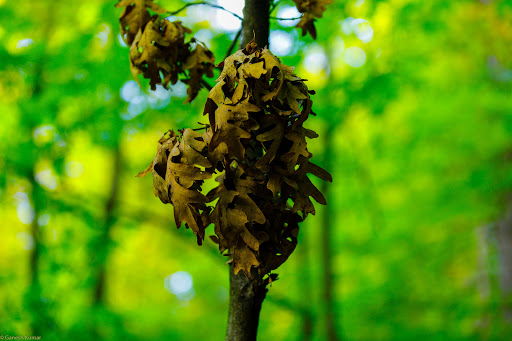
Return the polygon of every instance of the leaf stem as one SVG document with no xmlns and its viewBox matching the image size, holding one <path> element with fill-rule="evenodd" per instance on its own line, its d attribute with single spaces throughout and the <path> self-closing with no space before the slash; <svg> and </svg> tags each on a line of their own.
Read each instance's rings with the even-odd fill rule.
<svg viewBox="0 0 512 341">
<path fill-rule="evenodd" d="M 169 16 L 173 16 L 176 15 L 187 8 L 191 6 L 200 5 L 205 5 L 209 6 L 213 8 L 219 9 L 227 12 L 234 16 L 240 20 L 243 20 L 243 18 L 237 14 L 230 11 L 223 7 L 219 5 L 213 4 L 209 2 L 205 1 L 200 1 L 196 2 L 188 3 L 179 9 L 173 12 L 168 12 L 163 14 Z"/>
<path fill-rule="evenodd" d="M 200 128 L 191 129 L 194 131 L 199 131 L 207 129 L 211 126 L 207 124 L 206 125 Z"/>
</svg>

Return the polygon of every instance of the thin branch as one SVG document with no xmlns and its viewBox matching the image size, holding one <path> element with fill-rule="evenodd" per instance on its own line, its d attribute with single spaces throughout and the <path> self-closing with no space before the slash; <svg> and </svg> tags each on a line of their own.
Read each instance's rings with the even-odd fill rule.
<svg viewBox="0 0 512 341">
<path fill-rule="evenodd" d="M 278 5 L 279 5 L 280 1 L 281 0 L 277 0 L 273 2 L 272 3 L 270 6 L 269 14 L 271 14 Z"/>
<path fill-rule="evenodd" d="M 275 20 L 282 21 L 297 20 L 302 18 L 302 16 L 298 17 L 292 18 L 287 18 L 271 17 L 268 18 Z"/>
<path fill-rule="evenodd" d="M 211 126 L 207 124 L 203 125 L 205 126 L 199 128 L 191 129 L 193 131 L 199 131 L 208 129 Z M 181 133 L 185 131 L 184 130 L 187 128 L 181 128 L 183 129 L 179 129 L 177 130 Z M 199 122 L 197 123 L 201 124 L 203 123 Z"/>
<path fill-rule="evenodd" d="M 233 49 L 240 37 L 242 32 L 241 28 L 237 33 L 235 37 L 229 47 L 227 51 L 226 55 L 224 59 L 225 59 L 231 55 Z"/>
<path fill-rule="evenodd" d="M 164 15 L 171 16 L 177 15 L 179 13 L 187 8 L 191 6 L 198 5 L 205 5 L 209 6 L 213 8 L 219 9 L 227 12 L 234 16 L 240 20 L 243 20 L 243 18 L 239 16 L 239 15 L 228 10 L 221 6 L 207 2 L 208 1 L 197 1 L 199 2 L 188 3 L 181 8 L 177 10 L 178 11 L 164 13 Z"/>
<path fill-rule="evenodd" d="M 201 79 L 200 84 L 202 85 L 207 89 L 209 90 L 207 91 L 211 91 L 212 90 L 212 86 L 207 82 L 203 79 Z"/>
</svg>

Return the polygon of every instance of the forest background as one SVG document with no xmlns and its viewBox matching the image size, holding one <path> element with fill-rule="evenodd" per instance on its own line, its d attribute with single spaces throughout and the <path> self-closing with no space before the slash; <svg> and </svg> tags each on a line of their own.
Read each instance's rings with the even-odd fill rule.
<svg viewBox="0 0 512 341">
<path fill-rule="evenodd" d="M 318 114 L 307 122 L 321 136 L 307 144 L 316 161 L 333 174 L 334 184 L 325 187 L 328 206 L 317 206 L 317 214 L 302 224 L 297 250 L 278 271 L 280 279 L 273 283 L 264 303 L 258 333 L 261 340 L 327 340 L 330 325 L 326 307 L 331 306 L 338 340 L 503 340 L 510 331 L 511 300 L 506 297 L 506 267 L 501 230 L 507 219 L 512 183 L 512 1 L 476 1 L 354 0 L 332 2 L 317 23 L 318 38 L 301 37 L 294 20 L 271 20 L 270 49 L 315 89 L 313 110 Z M 0 267 L 0 335 L 39 335 L 52 340 L 57 338 L 127 340 L 146 339 L 223 340 L 228 306 L 228 267 L 210 239 L 199 248 L 191 231 L 175 228 L 171 205 L 163 205 L 152 193 L 151 178 L 135 178 L 153 159 L 157 140 L 169 129 L 193 127 L 206 119 L 200 114 L 208 93 L 203 89 L 192 104 L 183 104 L 187 91 L 182 85 L 151 91 L 146 81 L 140 90 L 129 70 L 128 49 L 120 38 L 116 2 L 94 0 L 74 2 L 42 0 L 19 2 L 0 0 Z M 213 51 L 219 64 L 240 27 L 240 20 L 228 12 L 198 4 L 169 19 L 180 20 Z M 290 19 L 299 15 L 292 0 L 282 0 L 271 16 Z M 218 0 L 217 4 L 242 16 L 243 1 Z M 172 11 L 182 8 L 183 1 L 159 0 L 159 4 Z"/>
</svg>

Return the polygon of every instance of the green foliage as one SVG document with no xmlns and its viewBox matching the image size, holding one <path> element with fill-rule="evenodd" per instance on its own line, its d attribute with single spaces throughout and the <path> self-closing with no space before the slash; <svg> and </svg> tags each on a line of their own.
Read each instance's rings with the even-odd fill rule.
<svg viewBox="0 0 512 341">
<path fill-rule="evenodd" d="M 302 36 L 289 22 L 272 20 L 271 29 L 292 42 L 288 55 L 275 52 L 287 44 L 271 39 L 270 48 L 317 92 L 312 98 L 317 117 L 307 122 L 322 137 L 308 142 L 308 150 L 321 160 L 335 180 L 326 196 L 330 204 L 305 223 L 296 252 L 279 270 L 284 280 L 273 283 L 263 308 L 259 333 L 261 339 L 294 340 L 303 338 L 303 311 L 309 311 L 313 319 L 313 340 L 325 340 L 321 295 L 323 280 L 319 240 L 324 215 L 331 214 L 336 309 L 339 313 L 336 325 L 346 340 L 502 340 L 510 332 L 502 318 L 495 239 L 482 236 L 483 227 L 501 218 L 505 198 L 511 191 L 512 79 L 512 9 L 510 1 L 454 1 L 368 0 L 332 2 L 316 23 L 317 40 Z M 227 271 L 215 245 L 207 239 L 201 248 L 194 245 L 194 235 L 175 228 L 171 212 L 150 192 L 151 180 L 134 178 L 154 156 L 154 142 L 170 128 L 179 129 L 207 122 L 201 114 L 208 94 L 202 89 L 193 103 L 184 105 L 185 91 L 179 86 L 170 91 L 150 91 L 147 81 L 139 92 L 130 76 L 128 49 L 119 42 L 118 11 L 110 1 L 62 2 L 49 1 L 11 2 L 0 0 L 0 141 L 0 215 L 2 222 L 0 256 L 0 335 L 42 335 L 44 339 L 134 339 L 220 340 L 224 334 L 227 306 Z M 213 32 L 212 40 L 204 42 L 217 58 L 223 57 L 236 32 L 227 34 L 214 24 L 217 12 L 205 6 L 191 6 L 175 18 L 195 32 Z M 180 291 L 170 284 L 188 283 L 184 270 L 193 278 L 193 289 Z M 159 1 L 160 6 L 173 10 L 184 6 L 181 1 Z M 104 269 L 103 294 L 96 298 L 98 278 Z M 30 264 L 37 244 L 37 282 Z M 280 9 L 296 4 L 291 1 L 281 1 L 273 15 L 279 16 Z"/>
</svg>

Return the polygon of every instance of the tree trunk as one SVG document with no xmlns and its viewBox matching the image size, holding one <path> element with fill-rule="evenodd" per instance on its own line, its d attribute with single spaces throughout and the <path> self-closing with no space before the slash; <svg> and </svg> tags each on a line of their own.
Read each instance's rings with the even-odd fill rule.
<svg viewBox="0 0 512 341">
<path fill-rule="evenodd" d="M 512 323 L 512 203 L 508 209 L 504 218 L 498 223 L 497 230 L 497 237 L 499 260 L 500 266 L 499 277 L 502 297 L 503 297 L 502 305 L 503 309 L 504 319 L 507 323 Z"/>
<path fill-rule="evenodd" d="M 30 270 L 31 280 L 28 292 L 28 303 L 31 310 L 35 313 L 32 322 L 32 333 L 35 335 L 41 335 L 46 323 L 49 321 L 44 303 L 41 301 L 42 291 L 39 272 L 41 251 L 43 247 L 41 244 L 41 235 L 38 220 L 41 210 L 41 202 L 44 198 L 45 194 L 44 191 L 39 184 L 35 180 L 35 172 L 33 168 L 29 173 L 29 177 L 32 189 L 31 194 L 31 199 L 33 206 L 34 214 L 34 218 L 31 224 L 31 234 L 33 238 L 33 247 L 30 254 Z M 34 160 L 34 166 L 36 161 Z"/>
<path fill-rule="evenodd" d="M 33 206 L 34 218 L 31 224 L 31 234 L 33 238 L 33 247 L 30 254 L 30 271 L 31 281 L 28 290 L 28 300 L 29 308 L 35 315 L 31 323 L 32 331 L 33 335 L 41 335 L 44 328 L 52 322 L 47 312 L 47 308 L 42 300 L 42 289 L 40 281 L 40 258 L 44 247 L 41 243 L 41 235 L 38 220 L 39 216 L 45 205 L 46 194 L 44 190 L 36 180 L 36 171 L 35 167 L 39 157 L 38 152 L 40 151 L 31 138 L 29 150 L 33 151 L 31 158 L 31 167 L 27 172 L 27 176 L 31 186 L 31 191 L 30 195 Z M 44 77 L 45 67 L 47 58 L 46 53 L 47 48 L 44 44 L 44 48 L 34 68 L 34 78 L 32 86 L 32 94 L 31 101 L 36 102 L 40 100 L 45 88 Z M 36 112 L 26 111 L 23 118 L 24 122 L 29 122 L 26 133 L 29 137 L 38 124 Z M 54 5 L 47 7 L 47 15 L 48 19 L 47 23 L 43 28 L 43 37 L 42 41 L 47 41 L 51 33 L 53 21 L 52 9 Z"/>
<path fill-rule="evenodd" d="M 101 305 L 104 303 L 106 272 L 106 262 L 108 258 L 110 239 L 110 231 L 115 222 L 115 209 L 117 205 L 119 189 L 120 175 L 122 167 L 121 141 L 121 136 L 117 136 L 117 142 L 113 149 L 112 166 L 111 164 L 112 174 L 111 187 L 110 194 L 105 206 L 105 223 L 98 241 L 98 250 L 96 250 L 97 264 L 97 271 L 94 296 L 94 305 Z"/>
<path fill-rule="evenodd" d="M 269 20 L 270 0 L 245 0 L 245 6 L 243 11 L 242 34 L 241 44 L 240 47 L 243 48 L 255 38 L 255 40 L 259 47 L 264 47 L 268 45 L 269 29 Z"/>
<path fill-rule="evenodd" d="M 256 341 L 257 331 L 261 307 L 267 291 L 262 279 L 258 279 L 258 271 L 253 268 L 252 277 L 257 279 L 248 279 L 241 270 L 236 276 L 233 270 L 233 266 L 230 264 L 230 291 L 229 310 L 228 323 L 226 337 L 226 341 Z"/>
<path fill-rule="evenodd" d="M 302 234 L 303 238 L 300 242 L 300 247 L 297 247 L 296 251 L 297 255 L 297 271 L 300 273 L 298 286 L 300 291 L 301 301 L 305 303 L 301 312 L 302 328 L 302 333 L 299 340 L 304 341 L 311 341 L 313 334 L 313 314 L 309 308 L 312 304 L 314 300 L 313 294 L 313 287 L 311 283 L 311 265 L 309 261 L 308 254 L 309 247 L 308 243 L 308 239 L 306 235 Z"/>
<path fill-rule="evenodd" d="M 230 274 L 230 290 L 228 322 L 226 336 L 226 341 L 256 341 L 257 331 L 261 307 L 267 291 L 265 284 L 259 277 L 256 269 L 253 269 L 251 279 L 247 278 L 241 270 L 236 276 L 231 264 L 229 268 Z M 243 12 L 244 18 L 242 24 L 242 37 L 240 45 L 242 49 L 255 38 L 256 43 L 261 47 L 268 46 L 269 28 L 269 18 L 270 0 L 245 0 L 245 6 Z"/>
</svg>

